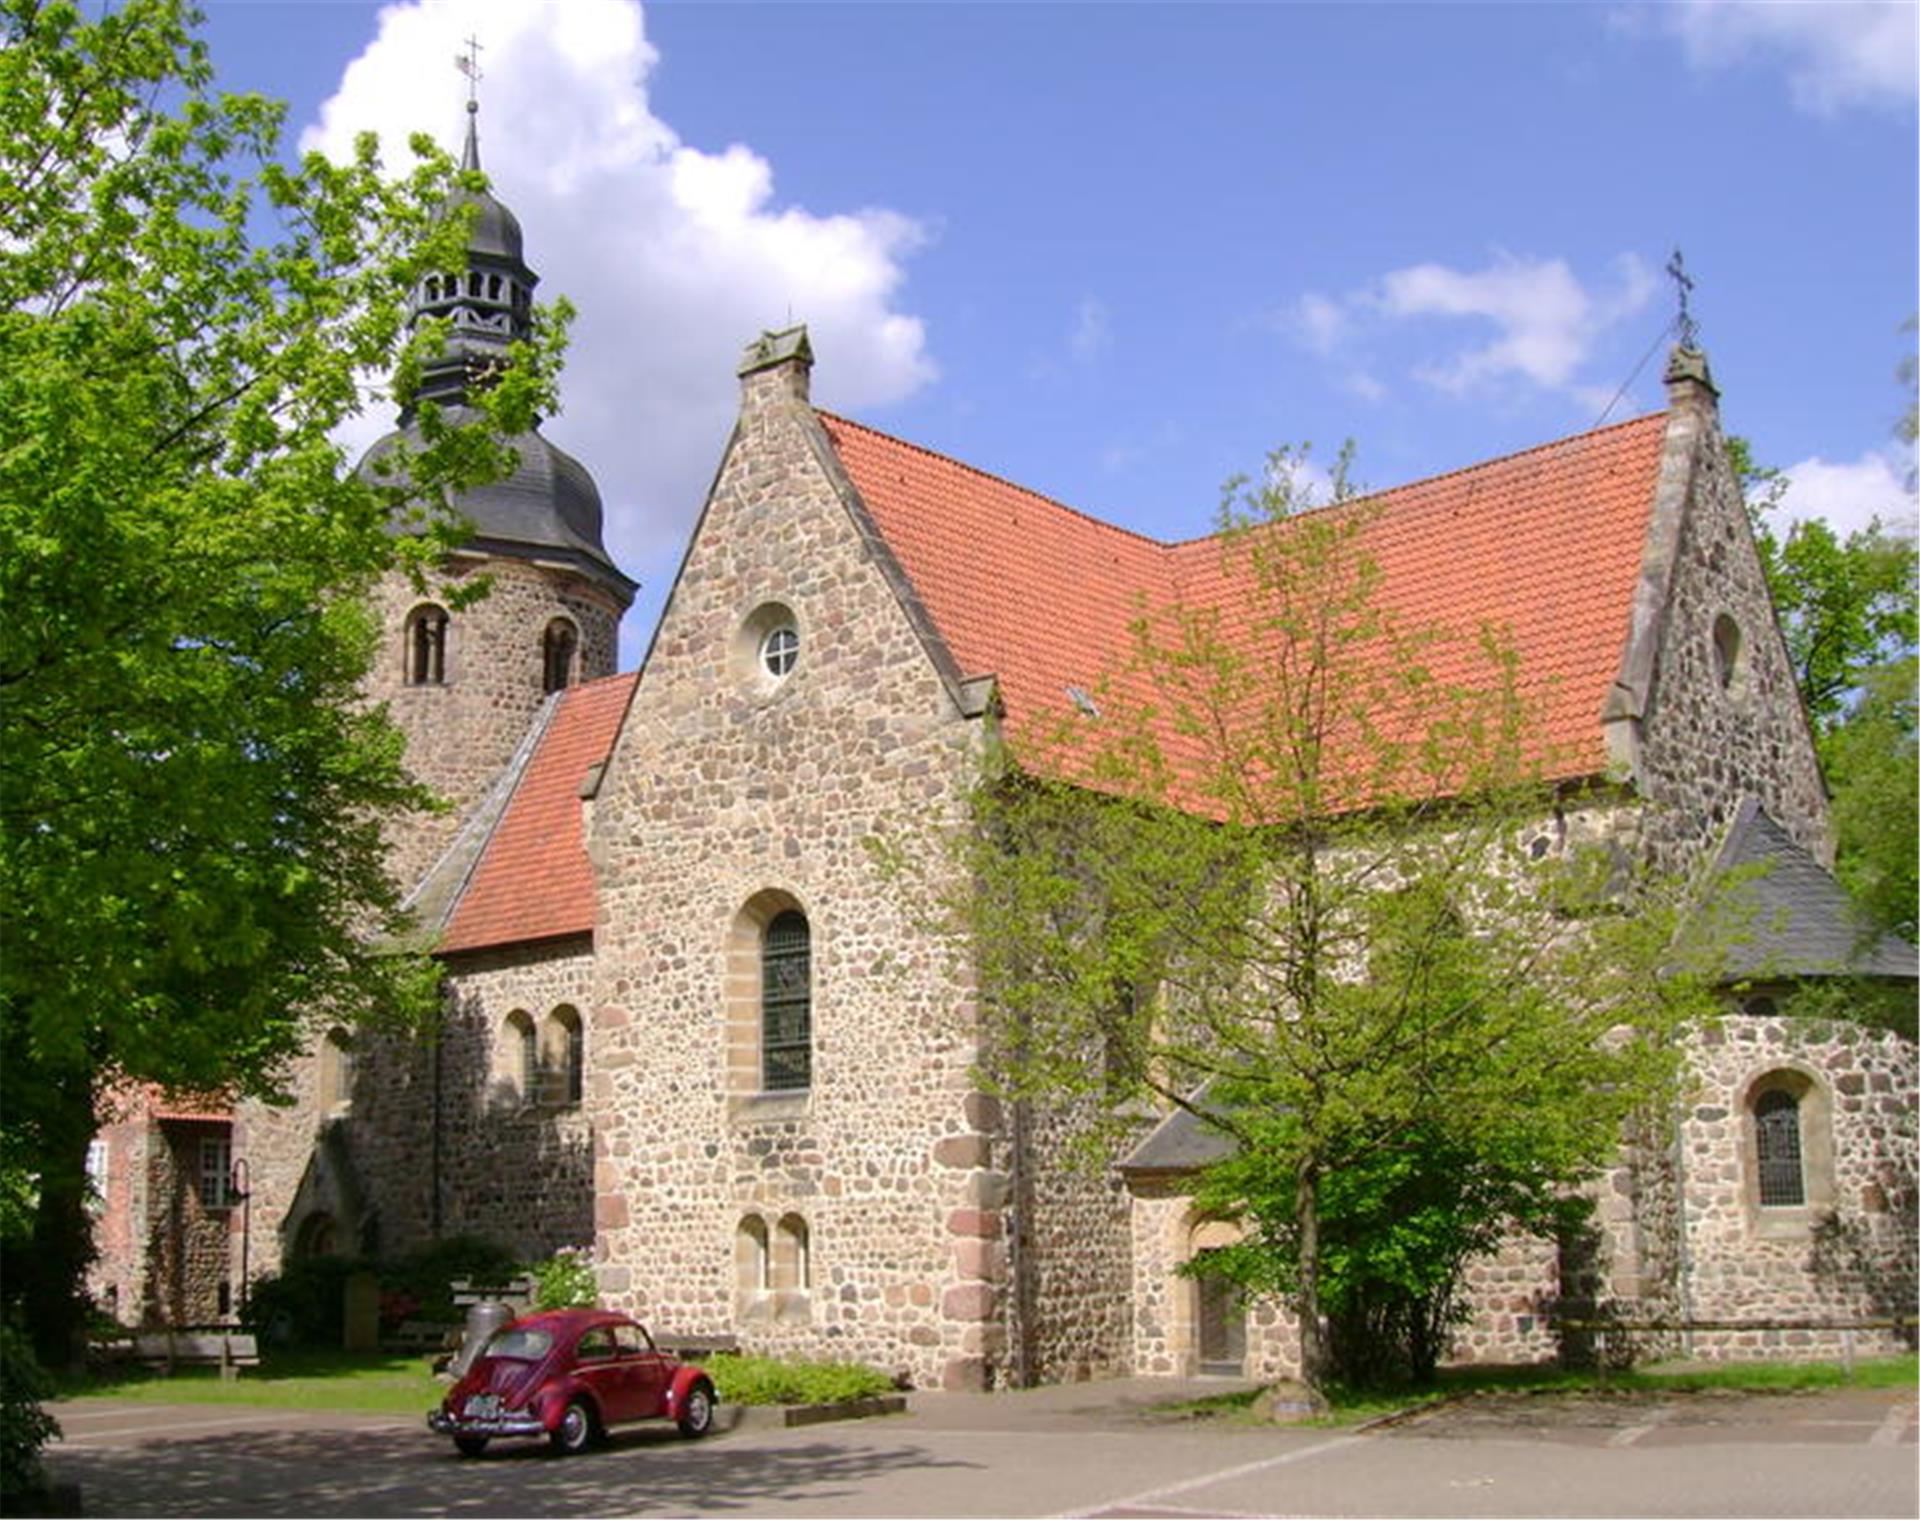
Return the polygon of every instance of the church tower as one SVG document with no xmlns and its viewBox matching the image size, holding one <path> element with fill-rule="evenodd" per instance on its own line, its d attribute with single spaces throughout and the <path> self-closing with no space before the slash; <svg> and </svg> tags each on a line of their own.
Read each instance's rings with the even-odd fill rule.
<svg viewBox="0 0 1920 1520">
<path fill-rule="evenodd" d="M 638 586 L 613 563 L 602 542 L 603 511 L 598 489 L 584 465 L 544 438 L 536 426 L 509 441 L 518 461 L 507 477 L 456 496 L 452 506 L 471 531 L 440 572 L 453 587 L 487 576 L 491 591 L 458 611 L 395 574 L 376 593 L 384 640 L 369 682 L 369 696 L 386 703 L 406 738 L 411 773 L 453 805 L 450 813 L 414 819 L 394 833 L 394 872 L 403 885 L 417 880 L 439 855 L 565 687 L 616 672 L 618 623 Z M 360 468 L 366 470 L 404 441 L 417 448 L 414 417 L 421 402 L 432 401 L 453 421 L 469 414 L 470 396 L 506 359 L 507 346 L 528 333 L 536 275 L 525 262 L 519 220 L 492 193 L 462 190 L 452 205 L 473 207 L 463 271 L 426 275 L 412 300 L 412 320 L 443 318 L 450 328 L 444 351 L 424 368 L 415 394 L 403 398 L 398 428 L 370 449 Z M 475 102 L 470 100 L 462 169 L 480 168 Z"/>
</svg>

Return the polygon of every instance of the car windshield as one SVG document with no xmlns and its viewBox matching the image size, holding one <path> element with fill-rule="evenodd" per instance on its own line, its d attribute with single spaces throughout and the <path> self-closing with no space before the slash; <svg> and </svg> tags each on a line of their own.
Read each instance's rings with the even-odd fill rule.
<svg viewBox="0 0 1920 1520">
<path fill-rule="evenodd" d="M 542 1358 L 552 1345 L 552 1335 L 543 1330 L 508 1327 L 495 1335 L 488 1343 L 484 1354 L 489 1357 L 533 1361 Z"/>
</svg>

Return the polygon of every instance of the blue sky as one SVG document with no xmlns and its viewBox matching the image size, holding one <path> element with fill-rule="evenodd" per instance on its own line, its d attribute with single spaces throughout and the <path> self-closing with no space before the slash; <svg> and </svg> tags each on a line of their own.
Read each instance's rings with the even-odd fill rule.
<svg viewBox="0 0 1920 1520">
<path fill-rule="evenodd" d="M 1796 476 L 1796 508 L 1846 524 L 1913 511 L 1891 427 L 1904 402 L 1894 377 L 1918 283 L 1914 7 L 1862 5 L 778 5 L 478 0 L 372 5 L 210 0 L 207 34 L 224 83 L 287 98 L 296 140 L 338 148 L 355 129 L 461 131 L 464 84 L 451 63 L 459 37 L 482 40 L 482 156 L 501 196 L 520 214 L 543 293 L 566 292 L 580 309 L 563 413 L 547 431 L 592 467 L 608 500 L 610 548 L 646 584 L 626 630 L 627 664 L 642 650 L 732 420 L 734 358 L 760 326 L 811 323 L 817 401 L 1143 532 L 1178 539 L 1207 529 L 1222 479 L 1281 443 L 1358 441 L 1361 479 L 1389 486 L 1591 426 L 1624 384 L 1611 419 L 1654 408 L 1674 292 L 1661 267 L 1682 247 L 1729 427 Z"/>
</svg>

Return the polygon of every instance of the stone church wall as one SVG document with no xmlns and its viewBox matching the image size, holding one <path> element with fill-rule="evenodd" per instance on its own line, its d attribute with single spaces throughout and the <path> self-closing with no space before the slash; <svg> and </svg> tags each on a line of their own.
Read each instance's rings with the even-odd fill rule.
<svg viewBox="0 0 1920 1520">
<path fill-rule="evenodd" d="M 824 440 L 804 402 L 805 371 L 792 364 L 746 377 L 741 421 L 659 630 L 588 830 L 601 890 L 594 1063 L 587 1109 L 599 1139 L 596 1172 L 598 1268 L 605 1299 L 671 1331 L 734 1332 L 748 1348 L 863 1359 L 928 1386 L 986 1380 L 994 1353 L 999 1293 L 979 1257 L 1004 1232 L 995 1179 L 968 1104 L 975 1021 L 966 971 L 921 931 L 909 891 L 879 866 L 869 840 L 928 841 L 951 822 L 974 766 L 975 726 L 963 718 L 822 462 Z M 800 1091 L 762 1092 L 758 1056 L 757 935 L 774 911 L 803 911 L 811 939 L 811 1084 Z M 755 1275 L 755 1233 L 789 1219 L 806 1233 L 804 1286 L 795 1267 Z M 799 662 L 783 681 L 763 677 L 757 640 L 774 608 L 785 608 L 800 636 Z"/>
<path fill-rule="evenodd" d="M 1833 852 L 1823 784 L 1742 501 L 1714 418 L 1684 406 L 1673 426 L 1693 427 L 1693 476 L 1678 534 L 1636 781 L 1650 802 L 1646 842 L 1661 863 L 1684 866 L 1722 838 L 1741 802 L 1750 795 L 1812 856 L 1830 866 Z M 1731 628 L 1737 647 L 1730 648 L 1715 635 Z"/>
</svg>

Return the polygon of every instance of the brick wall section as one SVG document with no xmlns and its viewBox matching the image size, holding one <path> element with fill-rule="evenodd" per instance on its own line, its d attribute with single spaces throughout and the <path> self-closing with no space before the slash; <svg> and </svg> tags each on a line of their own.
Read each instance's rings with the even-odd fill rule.
<svg viewBox="0 0 1920 1520">
<path fill-rule="evenodd" d="M 407 685 L 404 625 L 410 610 L 428 600 L 444 605 L 444 597 L 420 595 L 405 577 L 390 577 L 377 591 L 373 603 L 385 634 L 367 686 L 370 698 L 388 703 L 392 717 L 408 738 L 407 761 L 415 776 L 454 806 L 449 812 L 397 821 L 389 829 L 394 874 L 404 887 L 418 880 L 452 838 L 470 807 L 492 787 L 527 731 L 544 696 L 543 634 L 554 617 L 568 616 L 580 631 L 579 679 L 592 679 L 615 672 L 620 609 L 613 599 L 579 574 L 522 561 L 461 555 L 446 566 L 446 579 L 459 587 L 484 574 L 491 579 L 491 591 L 470 606 L 451 613 L 444 686 Z"/>
<path fill-rule="evenodd" d="M 923 838 L 952 820 L 974 766 L 975 725 L 963 718 L 828 471 L 825 440 L 805 401 L 805 368 L 795 361 L 745 376 L 740 423 L 667 609 L 588 828 L 601 892 L 596 941 L 601 959 L 588 1109 L 597 1134 L 597 1264 L 607 1300 L 675 1331 L 737 1331 L 749 1348 L 863 1359 L 931 1386 L 990 1378 L 999 1291 L 975 1258 L 1003 1232 L 993 1171 L 980 1165 L 968 1105 L 975 1025 L 964 972 L 917 927 L 908 893 L 881 871 L 864 843 L 871 836 Z M 728 1090 L 728 944 L 742 909 L 767 892 L 787 894 L 808 915 L 812 937 L 812 1087 L 769 1097 Z M 743 1321 L 736 1313 L 734 1233 L 749 1212 L 773 1220 L 791 1210 L 806 1220 L 812 1244 L 811 1288 L 784 1318 Z M 756 674 L 749 616 L 772 601 L 792 609 L 802 638 L 798 667 L 775 687 Z"/>
</svg>

